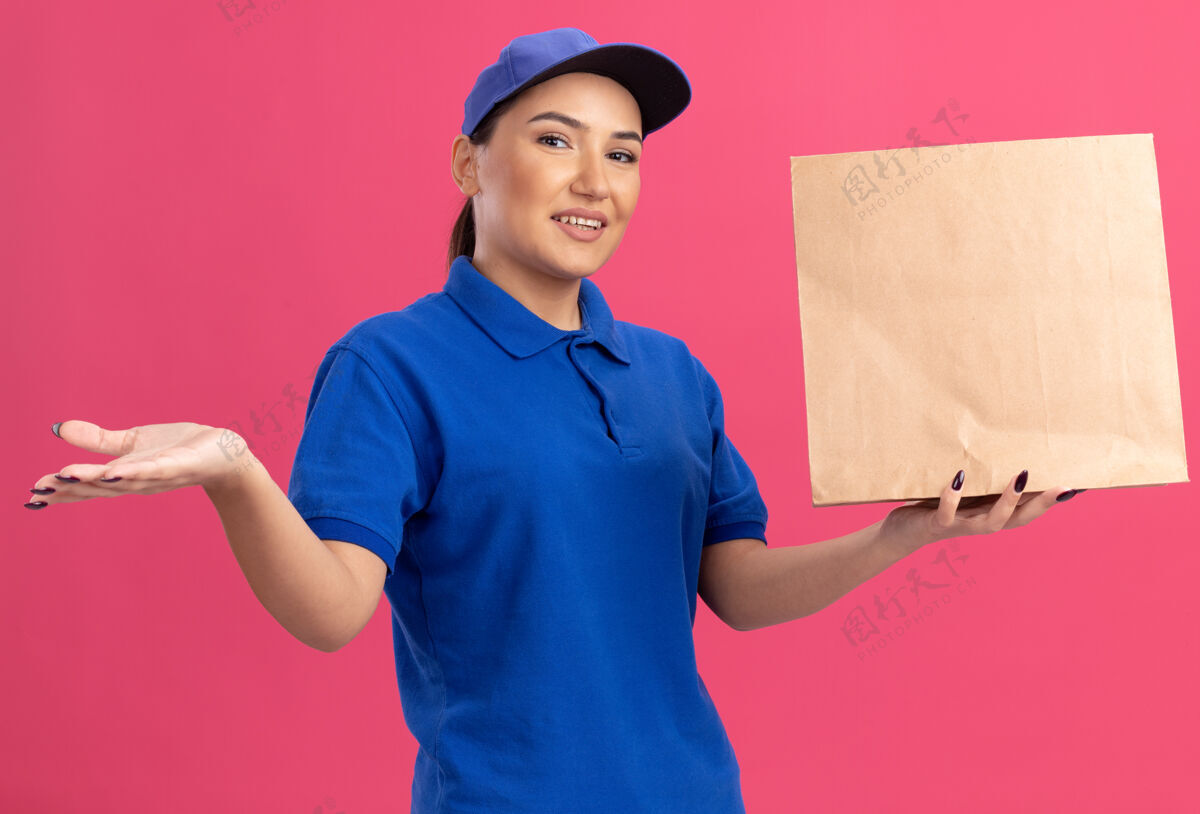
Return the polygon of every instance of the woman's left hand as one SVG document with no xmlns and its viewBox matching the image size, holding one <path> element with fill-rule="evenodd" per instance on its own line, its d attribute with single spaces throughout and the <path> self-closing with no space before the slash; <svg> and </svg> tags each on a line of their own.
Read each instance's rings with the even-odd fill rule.
<svg viewBox="0 0 1200 814">
<path fill-rule="evenodd" d="M 954 480 L 949 483 L 938 500 L 930 499 L 907 503 L 891 511 L 882 522 L 880 536 L 901 546 L 906 555 L 930 543 L 953 537 L 992 533 L 1029 524 L 1059 502 L 1063 502 L 1083 491 L 1059 487 L 1039 492 L 1023 493 L 1028 474 L 1024 471 L 1014 477 L 1000 496 L 990 495 L 962 498 L 961 489 L 954 489 Z"/>
</svg>

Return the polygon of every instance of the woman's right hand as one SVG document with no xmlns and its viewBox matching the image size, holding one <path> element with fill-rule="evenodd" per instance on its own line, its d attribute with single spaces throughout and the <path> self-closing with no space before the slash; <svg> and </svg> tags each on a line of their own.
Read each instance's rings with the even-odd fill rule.
<svg viewBox="0 0 1200 814">
<path fill-rule="evenodd" d="M 35 496 L 25 506 L 36 510 L 50 504 L 75 502 L 97 497 L 113 497 L 125 494 L 152 494 L 194 485 L 210 487 L 225 485 L 253 462 L 254 457 L 241 437 L 232 430 L 187 422 L 144 425 L 122 430 L 108 430 L 82 419 L 61 422 L 58 431 L 59 437 L 76 447 L 116 457 L 105 464 L 70 464 L 38 479 L 31 491 Z"/>
</svg>

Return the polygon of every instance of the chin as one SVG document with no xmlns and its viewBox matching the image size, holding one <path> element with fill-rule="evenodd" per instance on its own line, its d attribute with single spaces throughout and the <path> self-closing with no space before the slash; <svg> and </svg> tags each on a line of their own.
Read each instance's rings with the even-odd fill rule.
<svg viewBox="0 0 1200 814">
<path fill-rule="evenodd" d="M 566 279 L 576 279 L 588 277 L 594 273 L 605 264 L 611 255 L 606 253 L 603 257 L 595 256 L 588 258 L 569 258 L 548 264 L 546 271 L 554 276 Z"/>
<path fill-rule="evenodd" d="M 569 279 L 579 279 L 589 277 L 601 268 L 607 260 L 606 259 L 596 263 L 582 264 L 584 263 L 571 264 L 563 269 L 563 276 Z"/>
</svg>

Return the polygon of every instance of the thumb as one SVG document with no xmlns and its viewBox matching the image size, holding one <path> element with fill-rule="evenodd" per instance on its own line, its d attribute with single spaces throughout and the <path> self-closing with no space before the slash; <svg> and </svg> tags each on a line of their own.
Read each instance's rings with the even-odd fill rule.
<svg viewBox="0 0 1200 814">
<path fill-rule="evenodd" d="M 81 420 L 67 420 L 53 425 L 51 429 L 60 438 L 75 446 L 89 451 L 116 456 L 124 454 L 123 447 L 126 446 L 129 430 L 107 430 L 93 423 Z"/>
</svg>

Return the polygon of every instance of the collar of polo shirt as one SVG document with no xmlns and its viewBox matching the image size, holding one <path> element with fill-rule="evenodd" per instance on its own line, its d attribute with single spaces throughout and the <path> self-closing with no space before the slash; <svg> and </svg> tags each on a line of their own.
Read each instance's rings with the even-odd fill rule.
<svg viewBox="0 0 1200 814">
<path fill-rule="evenodd" d="M 466 255 L 459 255 L 452 264 L 444 290 L 493 341 L 515 358 L 526 358 L 538 353 L 569 334 L 589 334 L 617 360 L 627 365 L 631 363 L 625 345 L 616 331 L 613 316 L 598 287 L 588 279 L 581 279 L 579 296 L 583 326 L 581 331 L 564 331 L 543 320 L 477 270 Z"/>
</svg>

